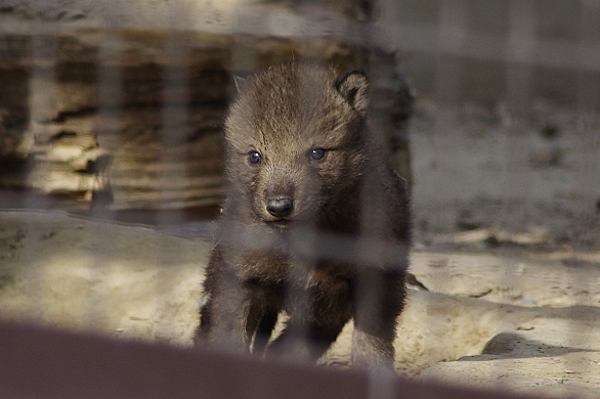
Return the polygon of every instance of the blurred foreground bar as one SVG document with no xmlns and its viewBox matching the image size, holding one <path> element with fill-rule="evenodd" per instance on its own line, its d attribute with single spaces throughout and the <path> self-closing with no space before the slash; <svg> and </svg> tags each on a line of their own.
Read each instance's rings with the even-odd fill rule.
<svg viewBox="0 0 600 399">
<path fill-rule="evenodd" d="M 123 398 L 171 398 L 258 399 L 353 398 L 454 399 L 484 398 L 491 399 L 527 399 L 522 396 L 446 387 L 434 383 L 420 384 L 393 377 L 357 371 L 338 371 L 258 360 L 250 357 L 235 357 L 221 353 L 176 349 L 172 347 L 113 340 L 89 335 L 68 333 L 36 327 L 0 322 L 0 389 L 3 398 L 11 399 L 32 397 L 48 399 L 59 398 Z"/>
</svg>

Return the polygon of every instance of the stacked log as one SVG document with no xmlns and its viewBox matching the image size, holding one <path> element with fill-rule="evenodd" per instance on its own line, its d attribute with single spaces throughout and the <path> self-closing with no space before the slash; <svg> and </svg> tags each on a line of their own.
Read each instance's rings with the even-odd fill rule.
<svg viewBox="0 0 600 399">
<path fill-rule="evenodd" d="M 243 74 L 286 59 L 313 59 L 334 64 L 343 72 L 359 68 L 369 69 L 374 57 L 387 66 L 374 83 L 374 99 L 381 98 L 381 128 L 388 131 L 395 153 L 404 153 L 408 148 L 394 131 L 402 131 L 402 124 L 396 120 L 405 109 L 389 102 L 405 82 L 395 74 L 393 53 L 337 37 L 283 37 L 190 31 L 122 29 L 112 30 L 80 29 L 55 30 L 48 35 L 11 33 L 0 34 L 0 187 L 6 190 L 26 190 L 28 197 L 54 198 L 59 207 L 69 210 L 107 209 L 113 211 L 152 210 L 177 210 L 214 207 L 222 201 L 224 195 L 222 126 L 226 108 L 234 89 L 232 72 Z M 356 10 L 346 7 L 341 14 L 343 18 L 360 19 Z M 402 154 L 400 163 L 405 176 L 410 174 L 407 154 Z M 5 197 L 0 206 L 17 206 Z"/>
</svg>

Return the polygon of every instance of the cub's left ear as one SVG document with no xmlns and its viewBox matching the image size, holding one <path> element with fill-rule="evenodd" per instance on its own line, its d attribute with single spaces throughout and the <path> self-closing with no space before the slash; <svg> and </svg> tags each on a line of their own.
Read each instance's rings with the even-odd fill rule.
<svg viewBox="0 0 600 399">
<path fill-rule="evenodd" d="M 369 104 L 368 91 L 369 85 L 367 77 L 365 73 L 361 71 L 352 71 L 338 78 L 335 83 L 335 87 L 342 96 L 347 100 L 349 104 L 363 116 L 366 114 Z"/>
</svg>

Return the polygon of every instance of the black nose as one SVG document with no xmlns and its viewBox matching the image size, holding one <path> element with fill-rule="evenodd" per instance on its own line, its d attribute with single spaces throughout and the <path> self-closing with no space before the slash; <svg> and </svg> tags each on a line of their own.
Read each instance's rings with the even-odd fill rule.
<svg viewBox="0 0 600 399">
<path fill-rule="evenodd" d="M 268 201 L 267 205 L 267 209 L 270 214 L 274 216 L 279 218 L 283 218 L 291 214 L 293 210 L 293 202 L 290 198 L 286 197 L 275 197 L 277 198 L 272 198 Z"/>
</svg>

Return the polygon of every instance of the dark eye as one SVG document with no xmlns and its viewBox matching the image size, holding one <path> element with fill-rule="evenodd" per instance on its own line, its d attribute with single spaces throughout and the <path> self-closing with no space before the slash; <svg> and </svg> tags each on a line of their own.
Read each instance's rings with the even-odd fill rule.
<svg viewBox="0 0 600 399">
<path fill-rule="evenodd" d="M 321 160 L 325 157 L 326 153 L 326 150 L 322 148 L 318 147 L 310 150 L 309 153 L 310 157 L 315 160 Z"/>
<path fill-rule="evenodd" d="M 261 160 L 261 156 L 259 152 L 255 151 L 251 151 L 250 153 L 249 151 L 249 159 L 250 163 L 255 164 L 259 163 Z"/>
</svg>

